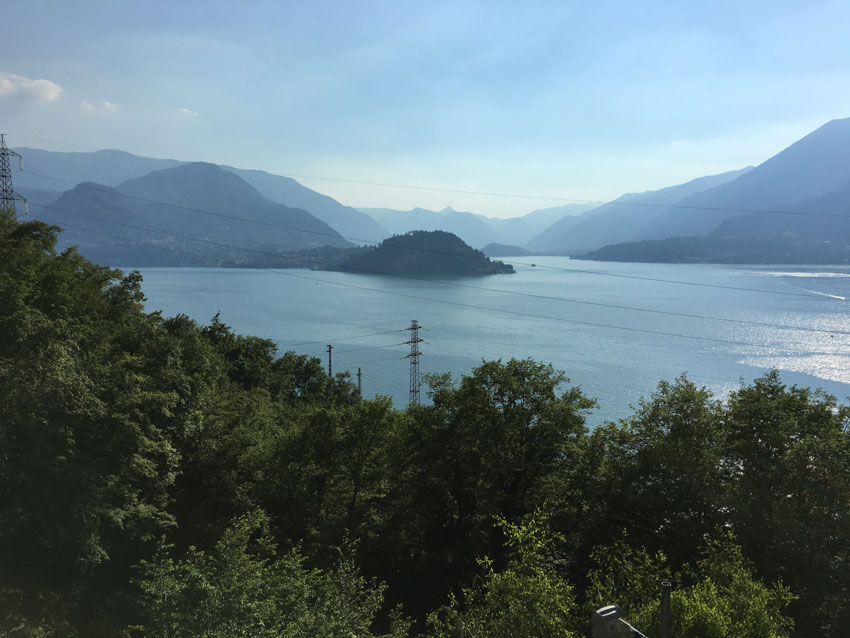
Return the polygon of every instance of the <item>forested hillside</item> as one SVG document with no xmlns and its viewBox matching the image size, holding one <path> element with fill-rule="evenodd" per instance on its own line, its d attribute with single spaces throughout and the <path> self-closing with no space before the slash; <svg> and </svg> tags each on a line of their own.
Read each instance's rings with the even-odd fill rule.
<svg viewBox="0 0 850 638">
<path fill-rule="evenodd" d="M 329 379 L 317 359 L 278 351 L 267 339 L 234 334 L 217 316 L 207 325 L 144 311 L 141 276 L 94 265 L 72 250 L 55 252 L 57 229 L 40 222 L 18 223 L 7 213 L 0 215 L 0 634 L 14 636 L 326 636 L 539 637 L 590 636 L 590 613 L 604 604 L 619 603 L 634 626 L 656 636 L 659 581 L 672 579 L 675 638 L 845 636 L 850 615 L 850 409 L 818 391 L 786 386 L 774 372 L 739 388 L 722 402 L 684 377 L 659 386 L 627 419 L 588 430 L 584 416 L 600 407 L 550 366 L 530 360 L 486 362 L 459 380 L 442 374 L 429 378 L 428 404 L 399 410 L 387 398 L 361 398 L 344 373 Z"/>
</svg>

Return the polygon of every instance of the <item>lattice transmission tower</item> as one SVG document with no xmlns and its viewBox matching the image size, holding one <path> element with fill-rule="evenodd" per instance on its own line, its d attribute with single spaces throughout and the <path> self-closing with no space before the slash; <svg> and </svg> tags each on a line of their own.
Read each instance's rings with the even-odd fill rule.
<svg viewBox="0 0 850 638">
<path fill-rule="evenodd" d="M 409 340 L 402 343 L 410 345 L 410 353 L 403 358 L 410 358 L 410 384 L 409 405 L 419 405 L 420 401 L 419 357 L 422 353 L 419 350 L 419 346 L 424 340 L 419 337 L 419 330 L 423 328 L 421 327 L 416 320 L 412 320 L 411 325 L 406 329 L 411 332 L 411 336 Z"/>
<path fill-rule="evenodd" d="M 13 190 L 12 180 L 9 157 L 18 157 L 20 164 L 20 168 L 22 171 L 22 157 L 17 153 L 8 149 L 5 140 L 5 134 L 0 134 L 0 211 L 11 211 L 17 219 L 15 201 L 24 201 L 25 213 L 27 212 L 27 203 L 25 198 Z"/>
</svg>

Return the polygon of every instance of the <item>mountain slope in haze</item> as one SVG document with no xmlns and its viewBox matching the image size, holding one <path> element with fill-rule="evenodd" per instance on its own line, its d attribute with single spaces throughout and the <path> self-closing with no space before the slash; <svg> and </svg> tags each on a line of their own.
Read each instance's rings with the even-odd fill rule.
<svg viewBox="0 0 850 638">
<path fill-rule="evenodd" d="M 722 222 L 710 235 L 717 237 L 754 237 L 768 235 L 790 235 L 805 240 L 814 240 L 850 244 L 850 178 L 834 191 L 821 196 L 807 199 L 782 207 L 786 212 L 800 214 L 752 213 L 730 218 Z"/>
<path fill-rule="evenodd" d="M 535 210 L 522 216 L 502 219 L 498 218 L 486 218 L 486 221 L 510 241 L 514 245 L 523 246 L 547 228 L 564 218 L 576 218 L 580 215 L 596 207 L 596 204 L 575 203 Z"/>
<path fill-rule="evenodd" d="M 610 245 L 575 257 L 584 260 L 684 263 L 776 264 L 850 264 L 850 179 L 835 191 L 785 207 L 786 212 L 744 214 L 727 219 L 707 235 L 666 238 L 657 240 L 644 240 Z"/>
<path fill-rule="evenodd" d="M 67 228 L 62 237 L 64 245 L 77 244 L 86 257 L 112 265 L 210 265 L 210 259 L 249 264 L 259 251 L 276 253 L 325 245 L 342 247 L 350 245 L 334 229 L 304 210 L 291 208 L 268 200 L 238 176 L 213 164 L 193 163 L 154 172 L 126 182 L 115 188 L 89 183 L 81 184 L 64 194 L 52 208 L 36 211 L 37 217 Z M 97 233 L 105 233 L 155 245 L 161 248 L 129 243 Z M 195 255 L 170 255 L 162 248 L 177 250 Z M 172 205 L 159 204 L 155 201 L 167 202 Z M 161 231 L 150 232 L 139 228 Z"/>
<path fill-rule="evenodd" d="M 723 209 L 774 209 L 785 210 L 789 205 L 837 191 L 850 177 L 850 118 L 830 121 L 747 173 L 730 182 L 685 198 L 676 204 L 683 207 L 690 206 L 698 209 L 675 208 L 665 211 L 633 239 L 652 239 L 670 236 L 707 235 L 727 219 L 749 213 Z"/>
<path fill-rule="evenodd" d="M 55 200 L 64 192 L 83 182 L 90 182 L 108 186 L 115 186 L 155 171 L 188 164 L 184 161 L 143 157 L 117 150 L 65 153 L 23 147 L 16 150 L 24 157 L 24 172 L 14 172 L 15 187 L 27 190 L 36 189 L 55 192 L 55 196 L 47 197 L 42 193 L 39 203 L 46 203 L 46 199 Z M 270 200 L 292 208 L 299 208 L 308 211 L 344 235 L 367 241 L 377 242 L 390 234 L 369 216 L 299 184 L 296 180 L 259 171 L 223 166 L 226 170 L 236 174 Z"/>
<path fill-rule="evenodd" d="M 484 217 L 472 213 L 456 211 L 449 207 L 440 211 L 436 211 L 420 208 L 404 211 L 382 208 L 362 208 L 358 209 L 374 218 L 382 226 L 394 235 L 402 235 L 415 230 L 433 231 L 440 230 L 456 235 L 472 247 L 479 248 L 490 243 L 511 243 L 509 239 L 489 224 Z"/>
<path fill-rule="evenodd" d="M 13 190 L 26 199 L 30 206 L 44 206 L 52 204 L 61 197 L 64 191 L 59 191 L 35 188 L 19 187 L 16 182 Z M 24 205 L 19 201 L 16 205 L 20 213 L 24 212 Z"/>
<path fill-rule="evenodd" d="M 546 229 L 527 244 L 527 248 L 536 252 L 552 252 L 567 254 L 584 252 L 608 245 L 632 240 L 647 224 L 666 211 L 665 207 L 674 204 L 691 195 L 734 180 L 750 171 L 751 167 L 738 170 L 697 178 L 688 182 L 654 191 L 625 195 L 591 210 L 578 217 L 566 217 Z"/>
<path fill-rule="evenodd" d="M 269 200 L 292 207 L 306 210 L 338 231 L 342 235 L 354 243 L 379 242 L 391 234 L 370 216 L 353 208 L 342 204 L 332 198 L 305 187 L 292 178 L 271 174 L 264 171 L 240 169 L 228 166 L 221 167 L 236 174 L 256 189 Z"/>
<path fill-rule="evenodd" d="M 528 256 L 534 254 L 518 245 L 509 245 L 492 243 L 485 246 L 480 250 L 488 257 Z"/>
<path fill-rule="evenodd" d="M 116 186 L 128 180 L 145 175 L 153 171 L 172 168 L 183 163 L 176 160 L 147 158 L 112 149 L 92 152 L 57 152 L 23 147 L 15 150 L 23 157 L 24 171 L 15 173 L 13 177 L 16 188 L 37 189 L 63 192 L 82 182 L 92 182 L 108 186 Z"/>
</svg>

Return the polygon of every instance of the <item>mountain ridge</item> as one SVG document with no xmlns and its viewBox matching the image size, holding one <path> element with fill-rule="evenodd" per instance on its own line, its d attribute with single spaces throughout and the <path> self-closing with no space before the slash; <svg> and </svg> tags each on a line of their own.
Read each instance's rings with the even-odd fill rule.
<svg viewBox="0 0 850 638">
<path fill-rule="evenodd" d="M 307 210 L 332 227 L 351 242 L 358 243 L 379 242 L 390 233 L 370 216 L 352 207 L 344 205 L 331 197 L 305 187 L 295 179 L 256 169 L 241 169 L 223 165 L 223 169 L 234 173 L 254 187 L 269 200 L 292 207 Z"/>
<path fill-rule="evenodd" d="M 212 259 L 245 262 L 248 255 L 259 250 L 280 251 L 303 249 L 326 244 L 342 247 L 349 245 L 334 229 L 304 210 L 291 208 L 268 200 L 241 178 L 210 163 L 190 163 L 149 173 L 114 187 L 86 182 L 63 194 L 51 207 L 35 211 L 35 216 L 61 226 L 65 222 L 71 224 L 62 237 L 62 245 L 77 244 L 86 256 L 95 255 L 109 265 L 133 266 L 171 264 L 176 261 L 183 265 L 204 265 Z M 114 240 L 103 240 L 104 229 L 138 243 L 124 256 Z M 188 252 L 197 255 L 163 259 L 164 250 Z M 144 262 L 129 262 L 129 255 Z M 149 250 L 142 247 L 153 243 Z"/>
<path fill-rule="evenodd" d="M 565 218 L 555 223 L 529 242 L 526 247 L 536 252 L 552 251 L 564 254 L 587 251 L 609 244 L 628 240 L 664 211 L 663 206 L 676 203 L 688 195 L 734 179 L 749 171 L 751 167 L 745 168 L 713 175 L 699 177 L 680 184 L 656 190 L 625 194 L 616 199 L 601 205 L 575 218 Z"/>
<path fill-rule="evenodd" d="M 829 121 L 733 181 L 690 196 L 677 203 L 681 206 L 691 206 L 699 209 L 672 208 L 660 215 L 634 239 L 657 239 L 665 236 L 708 235 L 725 220 L 748 213 L 726 209 L 782 209 L 794 203 L 829 193 L 850 178 L 850 118 Z"/>
<path fill-rule="evenodd" d="M 472 247 L 479 249 L 488 243 L 510 243 L 509 239 L 485 221 L 484 217 L 473 213 L 457 211 L 449 207 L 436 211 L 417 207 L 407 211 L 385 208 L 359 208 L 359 210 L 369 215 L 394 235 L 403 235 L 414 230 L 432 231 L 441 230 L 456 235 Z"/>
</svg>

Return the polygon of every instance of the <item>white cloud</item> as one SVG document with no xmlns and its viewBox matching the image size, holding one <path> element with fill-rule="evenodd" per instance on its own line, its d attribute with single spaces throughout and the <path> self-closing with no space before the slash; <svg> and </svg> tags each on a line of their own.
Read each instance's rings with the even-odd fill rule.
<svg viewBox="0 0 850 638">
<path fill-rule="evenodd" d="M 93 104 L 87 100 L 83 100 L 80 105 L 82 110 L 93 113 L 96 112 L 114 112 L 119 109 L 119 105 L 116 103 L 107 101 L 103 101 L 98 105 Z"/>
<path fill-rule="evenodd" d="M 0 71 L 0 97 L 19 96 L 43 102 L 52 102 L 60 98 L 63 92 L 63 88 L 54 82 L 44 79 L 33 79 L 11 73 Z"/>
<path fill-rule="evenodd" d="M 198 113 L 190 109 L 185 107 L 180 107 L 179 111 L 184 114 L 193 117 L 199 117 Z"/>
</svg>

